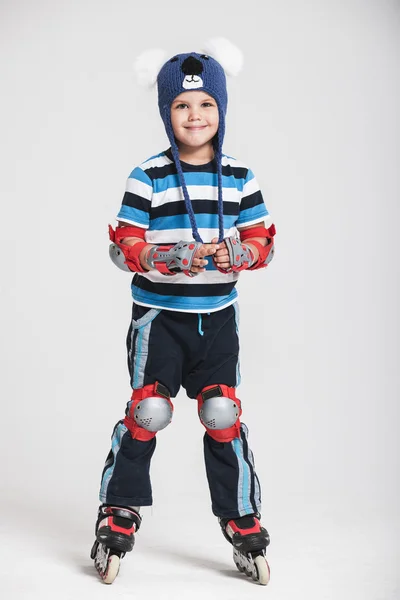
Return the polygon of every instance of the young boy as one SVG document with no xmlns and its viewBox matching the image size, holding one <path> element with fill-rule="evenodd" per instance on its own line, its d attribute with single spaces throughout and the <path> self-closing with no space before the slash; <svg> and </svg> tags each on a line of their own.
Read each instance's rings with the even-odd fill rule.
<svg viewBox="0 0 400 600">
<path fill-rule="evenodd" d="M 91 555 L 103 580 L 110 584 L 118 573 L 120 557 L 133 548 L 135 533 L 141 524 L 140 507 L 152 505 L 150 463 L 156 444 L 156 433 L 171 423 L 173 409 L 172 401 L 182 385 L 190 398 L 197 399 L 200 420 L 206 429 L 204 437 L 204 454 L 213 512 L 218 518 L 224 535 L 234 548 L 234 559 L 239 569 L 265 585 L 270 575 L 264 552 L 270 540 L 267 531 L 260 524 L 260 488 L 247 438 L 247 427 L 240 421 L 241 403 L 236 394 L 239 378 L 238 310 L 236 284 L 241 270 L 265 267 L 273 257 L 273 238 L 275 231 L 253 173 L 240 162 L 222 153 L 227 97 L 225 73 L 220 63 L 210 56 L 191 53 L 174 56 L 162 67 L 157 79 L 160 111 L 171 147 L 143 163 L 130 174 L 115 232 L 110 226 L 110 256 L 117 266 L 135 273 L 132 283 L 133 311 L 127 339 L 128 361 L 133 393 L 126 409 L 125 418 L 116 424 L 112 437 L 112 446 L 103 471 L 95 542 Z"/>
</svg>

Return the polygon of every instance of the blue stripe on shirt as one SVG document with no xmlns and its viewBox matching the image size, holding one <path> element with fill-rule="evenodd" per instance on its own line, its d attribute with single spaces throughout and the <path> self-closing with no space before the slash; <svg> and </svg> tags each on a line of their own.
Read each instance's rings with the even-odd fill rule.
<svg viewBox="0 0 400 600">
<path fill-rule="evenodd" d="M 256 220 L 257 219 L 262 219 L 269 214 L 264 204 L 260 205 L 241 211 L 238 218 L 237 217 L 236 225 L 239 226 L 243 223 L 244 224 L 247 222 Z M 225 216 L 224 218 L 224 224 L 225 222 Z"/>
<path fill-rule="evenodd" d="M 130 179 L 135 179 L 147 185 L 152 186 L 152 181 L 148 175 L 139 167 L 136 167 L 131 173 L 129 176 Z"/>
<path fill-rule="evenodd" d="M 149 213 L 126 205 L 122 205 L 120 210 L 117 216 L 117 220 L 121 220 L 122 221 L 127 220 L 128 222 L 132 221 L 140 224 L 147 228 L 149 225 Z"/>
<path fill-rule="evenodd" d="M 185 172 L 184 175 L 186 186 L 209 186 L 218 187 L 218 180 L 217 173 L 201 172 Z M 167 189 L 180 187 L 180 181 L 178 175 L 174 174 L 175 175 L 169 175 L 163 178 L 153 180 L 153 187 L 154 193 L 165 192 Z M 246 182 L 244 179 L 236 179 L 231 176 L 222 176 L 222 184 L 224 188 L 235 188 L 242 192 L 243 187 Z M 190 197 L 190 189 L 189 192 Z"/>
</svg>

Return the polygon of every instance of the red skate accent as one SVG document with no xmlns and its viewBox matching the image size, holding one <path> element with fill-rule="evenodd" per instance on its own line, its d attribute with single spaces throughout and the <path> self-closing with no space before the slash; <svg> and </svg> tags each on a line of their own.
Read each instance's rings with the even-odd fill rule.
<svg viewBox="0 0 400 600">
<path fill-rule="evenodd" d="M 235 388 L 222 384 L 216 384 L 207 386 L 201 390 L 200 394 L 197 396 L 198 406 L 198 415 L 204 403 L 204 396 L 208 390 L 215 390 L 215 396 L 223 396 L 231 399 L 239 406 L 239 417 L 242 414 L 241 405 L 240 400 L 236 397 Z M 236 438 L 240 438 L 240 417 L 238 418 L 235 424 L 229 428 L 218 430 L 208 428 L 202 423 L 210 437 L 219 442 L 230 442 Z"/>
<path fill-rule="evenodd" d="M 150 384 L 142 388 L 133 390 L 131 398 L 132 400 L 129 411 L 129 415 L 125 416 L 124 423 L 130 432 L 133 439 L 137 439 L 141 441 L 148 441 L 154 438 L 157 432 L 152 432 L 145 429 L 138 425 L 134 418 L 134 412 L 136 407 L 139 402 L 148 397 L 155 396 L 161 397 L 167 400 L 173 411 L 174 407 L 170 399 L 169 392 L 166 387 L 158 383 L 160 382 L 155 382 L 154 384 Z"/>
<path fill-rule="evenodd" d="M 113 513 L 113 507 L 106 507 L 105 510 L 105 517 L 100 523 L 100 526 L 106 520 L 106 524 L 101 526 L 108 526 L 114 532 L 122 533 L 126 535 L 130 535 L 136 533 L 136 526 L 134 522 L 132 524 L 129 528 L 121 527 L 115 524 L 113 520 L 115 516 Z M 125 511 L 130 513 L 136 517 L 136 513 L 127 509 L 124 509 Z"/>
<path fill-rule="evenodd" d="M 239 533 L 242 535 L 248 535 L 256 533 L 260 533 L 261 531 L 260 523 L 257 518 L 254 518 L 255 525 L 251 528 L 246 528 L 242 529 L 237 526 L 234 520 L 229 521 L 226 526 L 226 527 L 230 527 L 234 533 Z"/>
<path fill-rule="evenodd" d="M 113 523 L 110 523 L 111 530 L 114 532 L 122 533 L 128 535 L 135 533 L 135 529 L 133 526 L 128 529 L 129 528 L 124 528 L 116 525 L 112 522 Z"/>
<path fill-rule="evenodd" d="M 130 535 L 135 533 L 136 529 L 135 531 L 134 523 L 131 527 L 127 528 L 121 527 L 115 524 L 113 520 L 113 516 L 111 515 L 100 522 L 101 527 L 110 527 L 111 531 L 121 533 L 126 535 Z"/>
</svg>

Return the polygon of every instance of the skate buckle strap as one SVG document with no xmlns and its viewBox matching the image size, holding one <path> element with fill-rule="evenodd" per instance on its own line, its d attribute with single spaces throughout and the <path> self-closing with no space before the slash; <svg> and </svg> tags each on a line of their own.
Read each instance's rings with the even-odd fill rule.
<svg viewBox="0 0 400 600">
<path fill-rule="evenodd" d="M 218 385 L 207 388 L 206 390 L 205 390 L 201 392 L 201 395 L 204 402 L 210 398 L 223 396 L 222 388 Z"/>
<path fill-rule="evenodd" d="M 158 395 L 169 400 L 171 395 L 167 387 L 159 382 L 157 381 L 153 384 L 149 384 L 141 388 L 137 388 L 133 390 L 132 395 L 132 400 L 136 400 L 139 401 L 144 399 L 149 396 Z"/>
<path fill-rule="evenodd" d="M 139 513 L 131 508 L 118 506 L 107 505 L 101 507 L 101 512 L 106 519 L 111 519 L 115 518 L 120 519 L 126 519 L 132 523 L 131 527 L 134 526 L 136 531 L 139 529 L 142 519 Z M 115 528 L 115 522 L 112 527 Z"/>
</svg>

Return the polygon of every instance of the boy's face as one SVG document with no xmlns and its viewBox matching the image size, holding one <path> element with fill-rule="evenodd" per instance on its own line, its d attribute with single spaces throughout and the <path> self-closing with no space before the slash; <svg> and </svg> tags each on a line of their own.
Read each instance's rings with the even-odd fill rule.
<svg viewBox="0 0 400 600">
<path fill-rule="evenodd" d="M 219 117 L 218 108 L 215 100 L 205 92 L 201 91 L 188 91 L 181 94 L 174 99 L 171 106 L 171 120 L 174 133 L 176 138 L 180 144 L 194 148 L 199 148 L 209 143 L 218 131 L 219 121 Z"/>
</svg>

